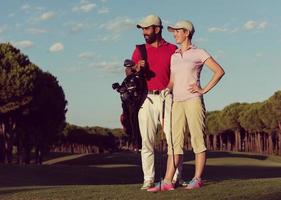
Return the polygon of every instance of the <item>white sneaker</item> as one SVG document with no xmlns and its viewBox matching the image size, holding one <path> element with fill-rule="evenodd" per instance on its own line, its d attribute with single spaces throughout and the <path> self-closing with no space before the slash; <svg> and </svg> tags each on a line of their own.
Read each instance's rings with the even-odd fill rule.
<svg viewBox="0 0 281 200">
<path fill-rule="evenodd" d="M 150 188 L 154 187 L 154 183 L 151 181 L 144 181 L 144 182 L 141 188 L 139 189 L 144 190 L 146 190 Z"/>
</svg>

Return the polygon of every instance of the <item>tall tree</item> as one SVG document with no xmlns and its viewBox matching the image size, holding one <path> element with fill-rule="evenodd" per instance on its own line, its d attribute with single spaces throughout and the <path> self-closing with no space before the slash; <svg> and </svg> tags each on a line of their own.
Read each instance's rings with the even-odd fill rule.
<svg viewBox="0 0 281 200">
<path fill-rule="evenodd" d="M 211 149 L 216 150 L 220 149 L 221 144 L 220 137 L 218 136 L 222 131 L 223 129 L 220 121 L 221 121 L 220 117 L 221 113 L 221 111 L 211 111 L 213 112 L 208 112 L 206 116 L 206 127 L 207 133 L 209 140 L 207 140 L 209 143 Z"/>
<path fill-rule="evenodd" d="M 2 141 L 0 144 L 5 145 L 0 148 L 3 150 L 0 158 L 5 162 L 12 162 L 12 150 L 14 138 L 15 136 L 14 131 L 17 125 L 17 122 L 21 120 L 21 114 L 22 110 L 32 99 L 32 91 L 34 87 L 34 81 L 38 72 L 39 68 L 35 65 L 30 62 L 27 56 L 23 55 L 20 51 L 8 43 L 1 43 L 0 46 L 0 132 Z"/>
<path fill-rule="evenodd" d="M 239 116 L 240 112 L 244 110 L 250 104 L 244 103 L 233 103 L 223 109 L 221 113 L 221 120 L 222 128 L 229 133 L 225 134 L 227 138 L 226 138 L 228 146 L 229 145 L 231 145 L 230 138 L 232 138 L 228 135 L 232 132 L 234 132 L 235 142 L 235 150 L 241 150 L 244 140 L 243 141 L 244 135 L 243 128 L 242 128 L 240 123 L 239 120 Z"/>
<path fill-rule="evenodd" d="M 261 141 L 261 137 L 263 133 L 263 128 L 264 130 L 265 126 L 260 117 L 258 113 L 262 105 L 262 103 L 257 102 L 259 103 L 253 103 L 246 107 L 248 108 L 240 112 L 239 120 L 241 125 L 246 131 L 249 136 L 247 139 L 249 139 L 248 143 L 250 143 L 252 151 L 259 152 L 257 153 L 262 153 L 263 149 L 263 147 Z"/>
<path fill-rule="evenodd" d="M 265 125 L 265 130 L 269 135 L 269 145 L 268 143 L 270 153 L 273 153 L 274 149 L 273 138 L 275 138 L 275 150 L 280 156 L 281 154 L 281 91 L 278 91 L 274 93 L 274 95 L 264 102 L 259 111 L 259 114 L 260 118 Z"/>
<path fill-rule="evenodd" d="M 42 158 L 43 154 L 47 152 L 50 145 L 56 141 L 62 132 L 65 125 L 65 118 L 66 108 L 67 102 L 62 88 L 55 77 L 49 73 L 40 71 L 37 76 L 35 82 L 35 86 L 32 94 L 33 98 L 29 106 L 28 114 L 26 118 L 25 129 L 29 131 L 32 136 L 36 152 L 36 159 L 38 163 L 42 163 Z"/>
</svg>

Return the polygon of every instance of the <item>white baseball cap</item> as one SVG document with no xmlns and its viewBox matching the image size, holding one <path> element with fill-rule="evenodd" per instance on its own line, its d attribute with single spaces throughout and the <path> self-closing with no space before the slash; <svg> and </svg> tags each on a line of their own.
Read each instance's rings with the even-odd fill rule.
<svg viewBox="0 0 281 200">
<path fill-rule="evenodd" d="M 189 31 L 191 32 L 189 33 L 193 34 L 195 31 L 194 27 L 191 21 L 187 20 L 182 20 L 178 21 L 175 25 L 171 25 L 167 27 L 167 28 L 169 32 L 173 32 L 178 29 L 185 29 Z"/>
<path fill-rule="evenodd" d="M 140 21 L 137 25 L 137 28 L 145 28 L 153 25 L 156 26 L 162 26 L 162 23 L 160 17 L 155 15 L 149 15 L 147 16 Z"/>
</svg>

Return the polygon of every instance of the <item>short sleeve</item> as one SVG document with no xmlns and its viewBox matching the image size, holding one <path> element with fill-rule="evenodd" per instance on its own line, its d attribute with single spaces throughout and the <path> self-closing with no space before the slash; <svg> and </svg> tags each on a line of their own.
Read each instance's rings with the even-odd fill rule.
<svg viewBox="0 0 281 200">
<path fill-rule="evenodd" d="M 135 49 L 132 55 L 132 59 L 135 63 L 139 63 L 137 62 L 141 59 L 141 55 L 140 52 L 138 48 L 135 48 Z"/>
<path fill-rule="evenodd" d="M 202 63 L 204 63 L 207 59 L 211 57 L 211 55 L 204 49 L 200 49 L 200 58 Z"/>
<path fill-rule="evenodd" d="M 173 72 L 174 72 L 174 54 L 173 54 L 170 59 L 170 71 Z"/>
</svg>

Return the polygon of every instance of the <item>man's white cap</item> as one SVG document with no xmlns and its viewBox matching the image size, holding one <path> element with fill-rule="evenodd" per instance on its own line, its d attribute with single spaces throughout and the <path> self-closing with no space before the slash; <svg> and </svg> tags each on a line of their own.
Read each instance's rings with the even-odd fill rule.
<svg viewBox="0 0 281 200">
<path fill-rule="evenodd" d="M 149 15 L 147 16 L 140 21 L 137 25 L 137 28 L 145 28 L 153 25 L 156 26 L 162 26 L 162 23 L 160 17 L 159 17 L 155 15 Z"/>
<path fill-rule="evenodd" d="M 189 31 L 191 32 L 189 33 L 193 34 L 195 31 L 194 27 L 191 21 L 187 20 L 182 20 L 178 21 L 175 25 L 168 26 L 167 28 L 169 32 L 173 32 L 178 29 L 185 29 Z"/>
</svg>

